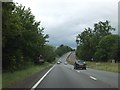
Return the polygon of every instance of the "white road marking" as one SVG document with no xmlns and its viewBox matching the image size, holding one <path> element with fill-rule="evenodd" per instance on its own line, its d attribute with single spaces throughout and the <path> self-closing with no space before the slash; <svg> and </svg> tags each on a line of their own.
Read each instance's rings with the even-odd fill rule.
<svg viewBox="0 0 120 90">
<path fill-rule="evenodd" d="M 97 80 L 95 77 L 91 76 L 88 77 L 92 78 L 90 79 Z"/>
<path fill-rule="evenodd" d="M 50 70 L 46 72 L 48 73 L 44 74 L 44 75 L 35 85 L 30 89 L 33 90 L 39 85 L 37 84 L 41 84 L 40 83 L 47 75 L 55 66 L 55 64 L 53 67 L 49 69 Z"/>
<path fill-rule="evenodd" d="M 78 69 L 77 72 L 80 72 Z"/>
</svg>

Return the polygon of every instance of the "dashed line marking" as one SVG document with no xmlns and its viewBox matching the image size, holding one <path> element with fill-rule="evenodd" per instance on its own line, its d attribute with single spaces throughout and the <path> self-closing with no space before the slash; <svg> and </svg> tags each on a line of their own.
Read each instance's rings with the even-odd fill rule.
<svg viewBox="0 0 120 90">
<path fill-rule="evenodd" d="M 91 76 L 88 77 L 92 78 L 90 79 L 97 80 L 95 77 Z"/>
</svg>

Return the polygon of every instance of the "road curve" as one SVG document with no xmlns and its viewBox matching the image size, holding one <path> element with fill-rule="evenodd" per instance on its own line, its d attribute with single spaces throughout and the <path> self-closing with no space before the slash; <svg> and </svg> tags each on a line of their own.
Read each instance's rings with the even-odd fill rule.
<svg viewBox="0 0 120 90">
<path fill-rule="evenodd" d="M 118 88 L 118 74 L 116 73 L 109 72 L 97 70 L 92 69 L 88 68 L 86 69 L 88 70 L 74 70 L 72 65 L 66 64 L 68 65 L 64 65 L 64 61 L 65 63 L 67 56 L 71 53 L 68 53 L 66 54 L 59 59 L 63 61 L 62 62 L 61 64 L 55 64 L 55 65 L 52 69 L 41 81 L 37 86 L 36 88 Z"/>
</svg>

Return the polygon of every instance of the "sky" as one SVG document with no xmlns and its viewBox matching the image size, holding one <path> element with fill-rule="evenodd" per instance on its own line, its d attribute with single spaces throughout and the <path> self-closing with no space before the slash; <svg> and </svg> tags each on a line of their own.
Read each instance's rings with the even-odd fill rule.
<svg viewBox="0 0 120 90">
<path fill-rule="evenodd" d="M 75 48 L 77 45 L 75 41 L 76 41 L 76 36 L 81 33 L 84 29 L 88 27 L 93 28 L 94 23 L 96 23 L 100 21 L 103 21 L 108 20 L 112 26 L 112 27 L 116 28 L 116 31 L 112 32 L 113 33 L 117 34 L 118 32 L 118 1 L 120 0 L 33 0 L 14 0 L 12 1 L 19 3 L 17 4 L 21 4 L 27 8 L 30 7 L 31 10 L 37 21 L 41 21 L 41 27 L 43 27 L 45 28 L 44 33 L 49 35 L 49 44 L 56 46 L 58 46 L 62 44 L 67 45 L 73 48 Z"/>
</svg>

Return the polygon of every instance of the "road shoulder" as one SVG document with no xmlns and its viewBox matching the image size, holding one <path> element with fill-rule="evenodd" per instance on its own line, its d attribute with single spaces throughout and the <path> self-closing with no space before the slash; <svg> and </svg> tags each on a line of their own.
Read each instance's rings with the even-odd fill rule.
<svg viewBox="0 0 120 90">
<path fill-rule="evenodd" d="M 39 72 L 36 73 L 28 77 L 23 80 L 17 82 L 8 87 L 9 88 L 31 88 L 43 75 L 54 65 L 50 65 L 50 66 L 45 68 Z"/>
</svg>

